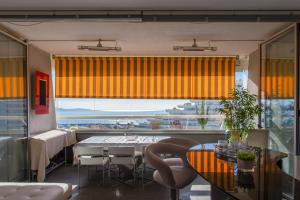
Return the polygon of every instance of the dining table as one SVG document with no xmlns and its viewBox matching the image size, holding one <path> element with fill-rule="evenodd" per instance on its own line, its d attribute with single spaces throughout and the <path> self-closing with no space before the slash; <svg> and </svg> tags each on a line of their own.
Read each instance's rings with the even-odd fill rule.
<svg viewBox="0 0 300 200">
<path fill-rule="evenodd" d="M 289 174 L 281 167 L 290 162 L 288 154 L 266 149 L 256 149 L 255 153 L 256 155 L 256 160 L 253 169 L 249 171 L 244 171 L 238 168 L 236 158 L 228 156 L 225 156 L 216 150 L 216 144 L 200 144 L 189 149 L 186 154 L 187 159 L 189 166 L 211 185 L 211 192 L 220 191 L 231 199 L 248 200 L 300 200 L 300 181 Z"/>
<path fill-rule="evenodd" d="M 148 145 L 159 141 L 170 137 L 164 136 L 151 136 L 131 135 L 123 135 L 121 136 L 93 136 L 81 141 L 76 144 L 79 145 L 83 146 L 88 145 L 95 145 L 102 146 L 106 148 L 110 146 L 134 146 L 139 149 L 142 146 Z"/>
<path fill-rule="evenodd" d="M 131 146 L 135 147 L 135 150 L 138 151 L 142 152 L 145 147 L 151 144 L 159 142 L 161 140 L 169 138 L 168 136 L 153 136 L 143 135 L 145 136 L 139 135 L 120 135 L 116 136 L 112 135 L 107 135 L 109 136 L 92 136 L 85 139 L 77 143 L 73 148 L 74 157 L 73 162 L 74 165 L 77 164 L 77 146 L 97 146 L 104 147 L 104 151 L 108 149 L 108 147 L 119 146 L 119 147 L 126 146 Z"/>
</svg>

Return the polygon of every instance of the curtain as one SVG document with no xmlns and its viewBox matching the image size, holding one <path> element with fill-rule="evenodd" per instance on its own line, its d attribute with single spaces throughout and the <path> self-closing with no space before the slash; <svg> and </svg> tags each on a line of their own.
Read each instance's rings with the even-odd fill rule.
<svg viewBox="0 0 300 200">
<path fill-rule="evenodd" d="M 113 98 L 168 99 L 220 99 L 221 97 L 230 98 L 230 92 L 234 89 L 235 79 L 235 69 L 236 57 L 55 57 L 55 69 L 56 85 L 55 89 L 57 98 Z"/>
</svg>

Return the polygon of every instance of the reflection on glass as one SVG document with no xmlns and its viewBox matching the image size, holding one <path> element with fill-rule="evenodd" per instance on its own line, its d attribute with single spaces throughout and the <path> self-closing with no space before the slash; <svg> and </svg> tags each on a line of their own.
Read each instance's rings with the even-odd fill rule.
<svg viewBox="0 0 300 200">
<path fill-rule="evenodd" d="M 0 173 L 0 181 L 15 181 L 24 180 L 27 175 L 27 111 L 26 78 L 26 46 L 15 41 L 5 36 L 0 34 Z"/>
<path fill-rule="evenodd" d="M 295 104 L 294 97 L 294 88 L 295 82 L 294 78 L 295 62 L 295 47 L 294 30 L 293 28 L 268 43 L 262 45 L 261 93 L 263 106 L 265 110 L 264 120 L 265 127 L 270 129 L 270 149 L 288 153 L 294 153 L 294 137 L 295 115 L 294 110 Z M 291 163 L 282 167 L 289 173 L 293 173 L 293 164 L 291 160 Z"/>
</svg>

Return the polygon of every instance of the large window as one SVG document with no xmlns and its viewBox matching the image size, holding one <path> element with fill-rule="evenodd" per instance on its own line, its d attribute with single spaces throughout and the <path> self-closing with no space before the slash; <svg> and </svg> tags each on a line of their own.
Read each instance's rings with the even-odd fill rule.
<svg viewBox="0 0 300 200">
<path fill-rule="evenodd" d="M 134 99 L 56 99 L 58 122 L 60 128 L 74 127 L 83 128 L 89 128 L 110 130 L 121 129 L 150 130 L 188 129 L 189 130 L 218 130 L 222 129 L 222 117 L 215 111 L 218 106 L 218 101 L 210 100 L 156 100 Z"/>
<path fill-rule="evenodd" d="M 155 131 L 176 130 L 199 130 L 203 131 L 216 130 L 224 130 L 222 116 L 218 114 L 219 100 L 223 97 L 230 98 L 229 94 L 234 87 L 246 87 L 247 81 L 247 66 L 236 67 L 235 57 L 217 57 L 191 58 L 187 57 L 179 58 L 143 58 L 99 58 L 63 58 L 56 59 L 55 73 L 56 103 L 56 114 L 59 128 L 67 128 L 74 127 L 80 129 L 117 130 Z M 147 91 L 152 92 L 157 98 L 147 98 Z M 108 94 L 117 97 L 113 98 L 107 98 Z M 181 98 L 186 95 L 194 98 Z M 243 57 L 246 61 L 248 57 Z M 142 98 L 135 98 L 137 96 Z"/>
</svg>

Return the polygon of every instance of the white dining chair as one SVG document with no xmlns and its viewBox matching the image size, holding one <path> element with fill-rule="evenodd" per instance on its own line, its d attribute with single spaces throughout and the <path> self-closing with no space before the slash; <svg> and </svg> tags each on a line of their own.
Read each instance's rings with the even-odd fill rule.
<svg viewBox="0 0 300 200">
<path fill-rule="evenodd" d="M 78 187 L 80 187 L 80 166 L 96 166 L 96 170 L 98 166 L 101 166 L 102 168 L 102 179 L 104 183 L 105 169 L 105 167 L 108 163 L 108 157 L 105 155 L 104 148 L 99 146 L 77 146 L 78 166 Z"/>
<path fill-rule="evenodd" d="M 135 183 L 136 168 L 135 149 L 135 147 L 131 146 L 110 146 L 112 147 L 108 147 L 109 165 L 109 169 L 108 171 L 110 179 L 111 177 L 111 167 L 114 166 L 118 166 L 118 171 L 119 169 L 119 165 L 121 165 L 129 167 L 129 169 L 132 169 L 133 173 L 133 178 Z"/>
</svg>

